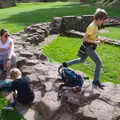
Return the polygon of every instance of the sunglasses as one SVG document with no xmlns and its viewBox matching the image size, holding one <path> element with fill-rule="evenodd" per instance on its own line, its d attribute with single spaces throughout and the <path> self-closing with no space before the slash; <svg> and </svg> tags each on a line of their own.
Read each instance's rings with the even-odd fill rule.
<svg viewBox="0 0 120 120">
<path fill-rule="evenodd" d="M 6 38 L 8 38 L 10 36 L 7 34 L 3 36 Z"/>
</svg>

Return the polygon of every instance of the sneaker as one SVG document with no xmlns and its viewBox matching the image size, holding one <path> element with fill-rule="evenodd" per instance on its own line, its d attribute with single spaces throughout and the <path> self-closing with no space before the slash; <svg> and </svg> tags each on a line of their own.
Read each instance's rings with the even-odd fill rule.
<svg viewBox="0 0 120 120">
<path fill-rule="evenodd" d="M 68 65 L 65 61 L 62 65 L 64 66 L 62 67 L 68 67 Z"/>
<path fill-rule="evenodd" d="M 100 89 L 104 90 L 105 85 L 104 85 L 100 83 L 97 84 L 97 85 Z"/>
<path fill-rule="evenodd" d="M 92 86 L 93 89 L 97 89 L 97 85 L 93 83 Z"/>
<path fill-rule="evenodd" d="M 93 81 L 92 87 L 96 89 L 99 88 L 103 90 L 104 90 L 104 88 L 105 86 L 99 82 L 98 83 L 94 83 Z"/>
</svg>

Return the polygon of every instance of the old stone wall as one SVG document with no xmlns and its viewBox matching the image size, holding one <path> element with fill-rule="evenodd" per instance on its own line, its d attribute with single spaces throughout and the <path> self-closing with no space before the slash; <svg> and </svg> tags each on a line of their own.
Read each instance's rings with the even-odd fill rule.
<svg viewBox="0 0 120 120">
<path fill-rule="evenodd" d="M 35 99 L 32 108 L 35 113 L 35 114 L 32 119 L 32 115 L 31 112 L 25 117 L 25 113 L 24 116 L 26 120 L 40 120 L 39 115 L 36 115 L 36 113 L 42 113 L 43 117 L 44 120 L 119 120 L 120 118 L 120 85 L 110 83 L 106 83 L 105 86 L 104 90 L 98 90 L 100 89 L 95 90 L 91 88 L 92 81 L 85 80 L 84 85 L 81 92 L 75 93 L 71 90 L 69 89 L 65 89 L 64 88 L 58 102 L 58 89 L 60 84 L 62 84 L 60 77 L 58 74 L 58 67 L 61 66 L 57 63 L 52 63 L 48 61 L 47 57 L 42 54 L 42 50 L 40 47 L 43 43 L 44 42 L 48 43 L 48 40 L 50 37 L 48 39 L 49 28 L 49 23 L 43 23 L 39 24 L 35 24 L 26 28 L 25 29 L 24 31 L 13 35 L 12 37 L 15 39 L 15 51 L 17 58 L 17 65 L 21 70 L 23 74 L 29 78 L 33 89 L 35 94 Z M 85 77 L 83 73 L 76 71 L 84 77 Z"/>
<path fill-rule="evenodd" d="M 17 2 L 41 2 L 41 0 L 17 0 Z"/>
<path fill-rule="evenodd" d="M 93 15 L 84 15 L 80 16 L 68 16 L 58 17 L 54 18 L 52 23 L 51 24 L 52 31 L 50 32 L 55 33 L 63 33 L 67 31 L 73 30 L 81 32 L 85 32 L 88 25 L 92 22 L 93 18 Z M 111 26 L 120 25 L 120 18 L 118 17 L 109 17 L 106 21 L 104 25 L 103 26 L 103 27 L 107 27 Z"/>
<path fill-rule="evenodd" d="M 0 8 L 5 8 L 9 7 L 16 6 L 16 0 L 0 0 Z"/>
<path fill-rule="evenodd" d="M 54 33 L 58 33 L 60 32 L 64 33 L 65 32 L 73 29 L 77 31 L 85 32 L 87 26 L 92 22 L 93 18 L 93 16 L 91 15 L 85 15 L 81 16 L 67 16 L 54 18 L 54 19 L 51 25 L 52 29 L 53 34 Z"/>
</svg>

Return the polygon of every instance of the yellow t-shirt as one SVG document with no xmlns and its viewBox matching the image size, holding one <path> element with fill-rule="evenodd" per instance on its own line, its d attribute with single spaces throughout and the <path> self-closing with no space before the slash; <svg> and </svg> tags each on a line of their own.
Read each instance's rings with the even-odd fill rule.
<svg viewBox="0 0 120 120">
<path fill-rule="evenodd" d="M 97 40 L 97 35 L 98 37 L 97 33 L 98 35 L 98 26 L 94 24 L 96 23 L 92 22 L 88 27 L 86 31 L 86 32 L 89 36 L 88 40 L 89 39 L 90 40 L 95 40 L 93 41 Z"/>
</svg>

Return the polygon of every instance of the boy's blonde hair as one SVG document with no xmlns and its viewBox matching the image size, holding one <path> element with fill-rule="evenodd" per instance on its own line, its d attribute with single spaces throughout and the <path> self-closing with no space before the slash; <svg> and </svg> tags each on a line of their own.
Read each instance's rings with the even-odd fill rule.
<svg viewBox="0 0 120 120">
<path fill-rule="evenodd" d="M 95 14 L 94 15 L 94 19 L 97 20 L 103 20 L 107 19 L 108 14 L 107 13 L 104 9 L 98 8 L 97 7 Z"/>
<path fill-rule="evenodd" d="M 21 71 L 17 68 L 12 68 L 10 71 L 10 75 L 11 79 L 15 80 L 16 79 L 20 76 L 22 76 L 22 75 Z"/>
</svg>

